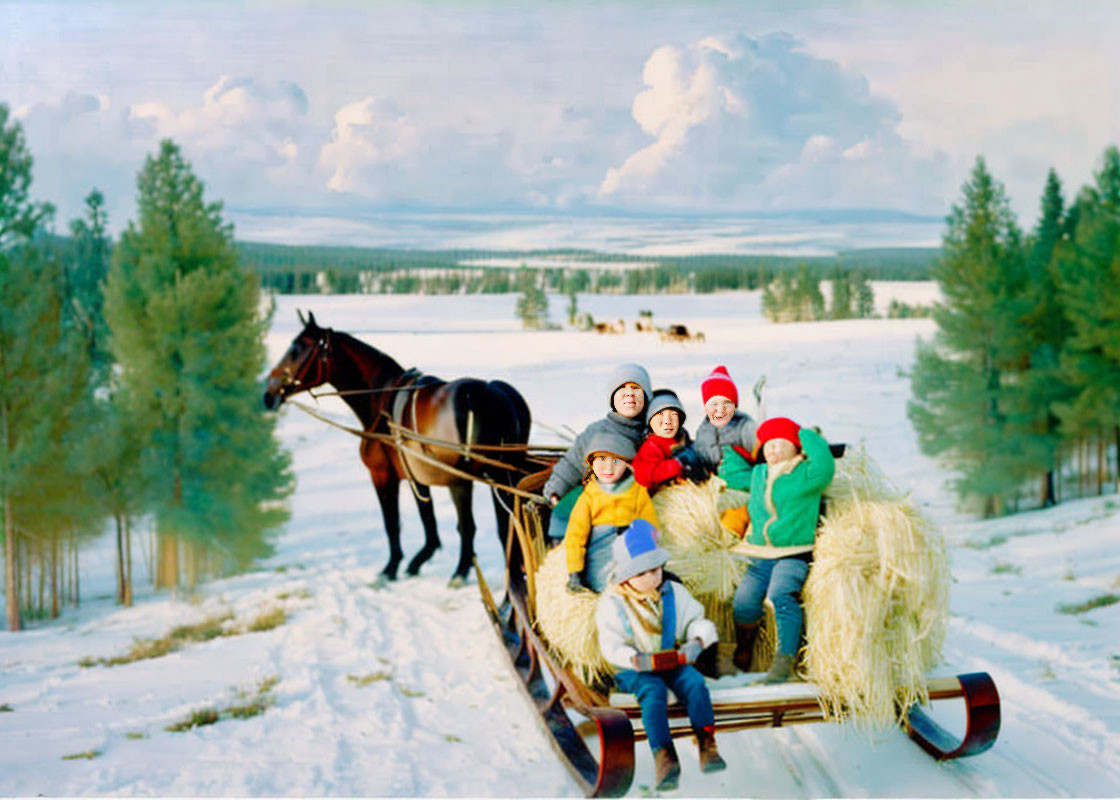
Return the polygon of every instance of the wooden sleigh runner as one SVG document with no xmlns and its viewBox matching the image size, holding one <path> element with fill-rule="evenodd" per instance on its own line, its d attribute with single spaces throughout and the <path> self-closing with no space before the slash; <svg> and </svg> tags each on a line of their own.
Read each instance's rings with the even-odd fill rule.
<svg viewBox="0 0 1120 800">
<path fill-rule="evenodd" d="M 645 740 L 640 708 L 632 695 L 610 694 L 586 684 L 554 656 L 535 625 L 535 574 L 545 550 L 538 506 L 517 498 L 511 519 L 506 551 L 507 574 L 506 595 L 499 605 L 479 576 L 484 602 L 507 650 L 518 681 L 536 709 L 556 749 L 587 796 L 619 797 L 629 791 L 635 772 L 635 743 Z M 935 759 L 946 760 L 979 754 L 992 747 L 1000 728 L 1000 699 L 993 679 L 985 672 L 927 679 L 929 702 L 959 699 L 964 703 L 964 733 L 958 736 L 942 727 L 928 712 L 928 707 L 914 704 L 899 715 L 907 734 Z M 810 683 L 790 683 L 767 686 L 745 686 L 743 675 L 709 681 L 717 731 L 732 731 L 829 721 L 815 686 Z M 673 737 L 692 736 L 685 708 L 679 703 L 669 705 L 670 727 Z M 540 490 L 548 471 L 524 478 L 518 488 L 528 493 Z"/>
</svg>

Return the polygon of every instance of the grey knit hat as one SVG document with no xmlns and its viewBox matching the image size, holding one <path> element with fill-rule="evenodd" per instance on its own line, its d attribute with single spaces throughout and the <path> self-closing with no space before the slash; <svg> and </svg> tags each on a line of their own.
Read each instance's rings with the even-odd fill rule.
<svg viewBox="0 0 1120 800">
<path fill-rule="evenodd" d="M 621 583 L 641 573 L 666 564 L 670 559 L 670 554 L 656 544 L 657 529 L 645 519 L 637 518 L 623 534 L 617 536 L 612 544 L 612 559 L 614 563 L 610 579 L 616 583 Z"/>
<path fill-rule="evenodd" d="M 686 417 L 683 405 L 673 390 L 665 388 L 660 388 L 653 391 L 646 414 L 646 422 L 649 424 L 654 415 L 665 409 L 676 409 L 679 413 L 679 421 L 682 426 L 684 424 Z"/>
<path fill-rule="evenodd" d="M 649 403 L 652 395 L 651 383 L 648 373 L 644 367 L 634 363 L 625 363 L 620 365 L 609 375 L 607 388 L 608 402 L 613 411 L 613 399 L 615 391 L 624 384 L 632 382 L 637 384 L 643 389 L 645 405 Z"/>
<path fill-rule="evenodd" d="M 601 452 L 610 453 L 627 462 L 632 461 L 636 454 L 636 446 L 630 438 L 617 432 L 608 429 L 594 431 L 588 439 L 583 455 L 585 460 L 589 462 L 594 453 Z"/>
</svg>

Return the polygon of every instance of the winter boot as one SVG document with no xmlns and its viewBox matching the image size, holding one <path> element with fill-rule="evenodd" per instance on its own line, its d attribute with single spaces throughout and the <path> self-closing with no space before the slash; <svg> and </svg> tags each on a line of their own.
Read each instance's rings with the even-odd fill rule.
<svg viewBox="0 0 1120 800">
<path fill-rule="evenodd" d="M 725 769 L 727 765 L 723 758 L 719 754 L 714 735 L 714 726 L 710 726 L 697 732 L 696 736 L 699 752 L 699 762 L 701 771 L 707 773 Z"/>
<path fill-rule="evenodd" d="M 738 669 L 743 672 L 749 672 L 751 663 L 753 650 L 759 627 L 759 622 L 745 624 L 735 623 L 736 646 L 733 656 L 733 662 Z"/>
<path fill-rule="evenodd" d="M 660 791 L 672 790 L 677 788 L 681 770 L 680 765 L 674 746 L 671 742 L 666 746 L 653 750 L 655 769 L 656 789 Z"/>
<path fill-rule="evenodd" d="M 787 654 L 780 653 L 776 654 L 769 670 L 766 674 L 755 683 L 764 684 L 775 684 L 787 682 L 794 677 L 794 656 Z"/>
<path fill-rule="evenodd" d="M 718 655 L 718 643 L 714 643 L 702 652 L 695 660 L 694 665 L 704 676 L 712 678 L 719 678 L 721 673 L 720 671 Z"/>
</svg>

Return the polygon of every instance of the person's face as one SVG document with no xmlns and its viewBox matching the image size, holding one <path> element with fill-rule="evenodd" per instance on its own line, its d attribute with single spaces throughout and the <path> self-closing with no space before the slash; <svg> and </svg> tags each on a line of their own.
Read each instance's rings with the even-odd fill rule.
<svg viewBox="0 0 1120 800">
<path fill-rule="evenodd" d="M 598 453 L 593 456 L 591 464 L 592 470 L 599 482 L 612 485 L 623 477 L 629 465 L 623 460 L 612 454 Z"/>
<path fill-rule="evenodd" d="M 636 383 L 628 382 L 616 389 L 612 398 L 612 406 L 616 412 L 627 418 L 634 418 L 644 410 L 645 402 L 644 390 Z"/>
<path fill-rule="evenodd" d="M 651 417 L 650 424 L 651 429 L 656 435 L 670 439 L 675 438 L 680 428 L 680 416 L 678 410 L 666 408 Z"/>
<path fill-rule="evenodd" d="M 763 446 L 763 451 L 767 464 L 776 464 L 789 459 L 795 456 L 797 452 L 797 447 L 789 440 L 782 438 L 775 438 L 765 442 Z"/>
<path fill-rule="evenodd" d="M 636 590 L 643 593 L 652 591 L 658 588 L 662 582 L 663 571 L 661 565 L 638 574 L 628 579 L 628 583 Z"/>
<path fill-rule="evenodd" d="M 704 405 L 705 411 L 709 421 L 714 427 L 719 428 L 726 426 L 731 419 L 736 409 L 736 405 L 727 397 L 719 395 L 715 395 L 708 400 Z"/>
</svg>

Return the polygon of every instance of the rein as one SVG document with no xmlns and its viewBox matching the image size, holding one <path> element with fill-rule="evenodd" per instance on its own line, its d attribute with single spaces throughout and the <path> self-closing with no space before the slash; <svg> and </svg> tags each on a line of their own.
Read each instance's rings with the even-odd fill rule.
<svg viewBox="0 0 1120 800">
<path fill-rule="evenodd" d="M 334 427 L 362 438 L 366 438 L 394 446 L 399 451 L 401 438 L 422 440 L 462 453 L 462 449 L 451 443 L 428 439 L 412 432 L 410 429 L 395 425 L 395 435 L 383 434 L 361 430 L 330 419 L 309 406 L 298 401 L 288 401 L 309 415 Z M 408 455 L 445 471 L 454 476 L 488 485 L 492 488 L 511 493 L 542 504 L 547 502 L 543 495 L 535 494 L 510 486 L 500 485 L 489 479 L 476 476 L 446 464 L 422 452 L 410 450 Z M 474 455 L 473 459 L 499 466 L 504 469 L 522 471 L 510 465 L 496 460 Z M 479 445 L 473 447 L 493 449 L 520 450 L 527 450 L 528 446 L 514 445 L 484 446 Z"/>
</svg>

